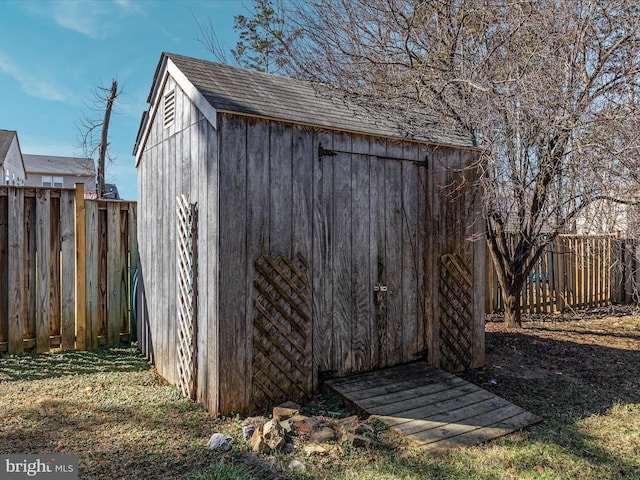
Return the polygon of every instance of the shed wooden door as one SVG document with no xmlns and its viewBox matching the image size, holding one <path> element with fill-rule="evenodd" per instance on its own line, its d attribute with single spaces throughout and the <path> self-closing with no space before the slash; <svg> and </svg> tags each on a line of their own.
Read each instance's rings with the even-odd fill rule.
<svg viewBox="0 0 640 480">
<path fill-rule="evenodd" d="M 319 226 L 322 236 L 320 256 L 316 255 L 313 262 L 314 275 L 322 277 L 314 283 L 314 314 L 315 320 L 314 345 L 321 375 L 336 376 L 408 362 L 423 356 L 426 343 L 423 307 L 424 297 L 424 272 L 423 257 L 425 228 L 424 201 L 426 170 L 413 161 L 398 160 L 417 156 L 417 151 L 404 152 L 402 147 L 386 146 L 384 155 L 339 153 L 354 145 L 340 145 L 334 137 L 333 147 L 338 154 L 320 159 L 319 203 L 321 215 Z"/>
</svg>

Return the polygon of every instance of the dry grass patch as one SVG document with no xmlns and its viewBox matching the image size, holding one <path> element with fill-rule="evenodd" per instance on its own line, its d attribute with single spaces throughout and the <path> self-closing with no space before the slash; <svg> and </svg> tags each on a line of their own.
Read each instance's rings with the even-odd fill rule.
<svg viewBox="0 0 640 480">
<path fill-rule="evenodd" d="M 166 384 L 131 347 L 87 352 L 0 357 L 0 453 L 70 453 L 79 455 L 81 479 L 279 479 L 422 480 L 426 479 L 459 480 L 477 479 L 524 480 L 532 479 L 621 480 L 640 478 L 640 317 L 609 317 L 582 315 L 578 317 L 545 316 L 526 323 L 522 330 L 509 330 L 499 321 L 487 322 L 487 367 L 464 374 L 465 378 L 543 417 L 545 423 L 480 446 L 465 448 L 435 456 L 415 448 L 374 421 L 376 432 L 371 445 L 361 449 L 339 444 L 329 455 L 305 457 L 300 441 L 293 453 L 253 456 L 241 436 L 241 418 L 213 418 L 204 409 L 181 397 L 178 388 Z M 334 416 L 353 414 L 338 398 L 325 396 L 303 407 L 305 414 Z M 210 452 L 205 445 L 212 432 L 222 432 L 234 437 L 234 450 L 229 453 Z M 293 459 L 301 460 L 307 469 L 301 473 L 288 472 L 286 465 Z"/>
</svg>

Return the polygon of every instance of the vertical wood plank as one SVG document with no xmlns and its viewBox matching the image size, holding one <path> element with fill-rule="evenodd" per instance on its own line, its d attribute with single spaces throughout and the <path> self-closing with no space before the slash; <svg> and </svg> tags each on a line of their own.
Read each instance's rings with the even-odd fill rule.
<svg viewBox="0 0 640 480">
<path fill-rule="evenodd" d="M 60 189 L 60 197 L 55 197 L 51 196 L 50 223 L 51 230 L 50 235 L 50 300 L 49 298 L 50 335 L 61 335 L 61 254 L 61 214 L 60 198 L 66 190 Z"/>
<path fill-rule="evenodd" d="M 38 189 L 36 193 L 36 225 L 35 232 L 36 236 L 37 274 L 37 280 L 36 327 L 36 352 L 43 353 L 50 351 L 50 280 L 51 272 L 50 268 L 51 250 L 50 240 L 51 222 L 51 189 Z"/>
<path fill-rule="evenodd" d="M 256 296 L 254 286 L 257 276 L 255 265 L 256 260 L 263 254 L 269 253 L 270 197 L 270 172 L 273 168 L 275 177 L 280 175 L 279 167 L 276 160 L 270 167 L 269 132 L 269 125 L 266 121 L 248 118 L 247 123 L 247 184 L 246 237 L 247 249 L 246 264 L 244 268 L 247 273 L 245 277 L 245 308 L 247 313 L 244 327 L 249 337 L 253 335 L 253 320 L 255 315 L 254 304 Z M 252 340 L 248 345 L 244 368 L 252 376 L 253 356 Z"/>
<path fill-rule="evenodd" d="M 60 293 L 62 305 L 60 322 L 61 348 L 65 350 L 75 349 L 76 335 L 76 255 L 75 251 L 76 245 L 75 220 L 75 192 L 71 190 L 62 190 L 60 201 L 60 241 L 61 263 L 60 275 L 61 279 Z"/>
<path fill-rule="evenodd" d="M 24 189 L 8 188 L 8 286 L 9 290 L 8 301 L 8 353 L 23 353 L 23 323 L 25 319 L 25 282 L 24 241 Z"/>
<path fill-rule="evenodd" d="M 333 259 L 331 249 L 331 239 L 333 224 L 332 191 L 333 165 L 329 157 L 319 158 L 317 154 L 320 145 L 325 149 L 333 149 L 333 138 L 331 134 L 324 132 L 318 132 L 314 135 L 313 144 L 313 244 L 312 273 L 313 297 L 312 305 L 314 349 L 314 369 L 319 371 L 319 382 L 326 376 L 331 376 L 333 352 L 333 337 L 330 333 L 333 329 L 333 292 L 332 269 Z"/>
<path fill-rule="evenodd" d="M 0 342 L 8 342 L 8 321 L 9 317 L 8 310 L 9 286 L 8 279 L 8 212 L 7 208 L 8 204 L 8 188 L 2 187 L 0 190 Z"/>
<path fill-rule="evenodd" d="M 102 338 L 100 343 L 107 343 L 108 338 L 107 317 L 107 299 L 108 293 L 107 264 L 107 252 L 109 247 L 107 238 L 108 224 L 106 201 L 100 200 L 98 203 L 98 251 L 99 256 L 98 267 L 98 301 L 97 305 L 98 317 L 98 335 Z"/>
<path fill-rule="evenodd" d="M 471 368 L 478 368 L 485 365 L 485 312 L 483 308 L 486 303 L 485 296 L 487 291 L 482 288 L 482 284 L 486 276 L 488 258 L 487 251 L 487 245 L 484 234 L 485 226 L 482 213 L 483 207 L 483 193 L 480 181 L 481 172 L 479 166 L 470 171 L 469 193 L 470 198 L 469 202 L 472 208 L 471 218 L 467 220 L 470 227 L 471 236 L 474 240 L 471 245 L 473 258 L 472 263 L 473 273 L 473 347 Z M 477 154 L 468 154 L 465 158 L 465 167 L 469 168 L 469 165 L 477 161 Z"/>
<path fill-rule="evenodd" d="M 208 358 L 205 372 L 207 404 L 212 412 L 217 413 L 221 407 L 220 391 L 221 387 L 220 372 L 224 365 L 221 360 L 220 316 L 222 309 L 221 301 L 220 228 L 221 214 L 220 195 L 211 195 L 207 192 L 220 192 L 220 170 L 223 159 L 219 154 L 220 132 L 215 130 L 206 120 L 202 119 L 200 124 L 203 132 L 201 136 L 204 143 L 200 145 L 200 153 L 202 161 L 201 170 L 206 176 L 207 183 L 199 186 L 204 203 L 204 210 L 206 217 L 207 230 L 203 237 L 200 252 L 201 257 L 207 256 L 206 268 L 201 268 L 206 275 L 206 283 L 201 283 L 201 293 L 207 288 L 207 317 L 199 317 L 199 325 L 206 325 L 205 343 L 207 347 Z M 221 115 L 217 117 L 220 122 Z M 199 365 L 200 370 L 204 365 Z"/>
<path fill-rule="evenodd" d="M 430 280 L 427 289 L 427 304 L 429 308 L 427 314 L 431 317 L 426 334 L 427 338 L 428 356 L 429 363 L 434 366 L 439 366 L 441 361 L 440 343 L 439 276 L 439 268 L 440 246 L 438 238 L 441 234 L 440 223 L 440 189 L 442 182 L 439 176 L 442 162 L 441 158 L 441 150 L 431 148 L 427 155 L 427 183 L 426 187 L 427 195 L 427 223 L 429 230 L 439 234 L 427 235 L 427 247 L 426 275 Z"/>
<path fill-rule="evenodd" d="M 565 276 L 564 259 L 565 255 L 564 250 L 564 242 L 561 237 L 557 237 L 554 241 L 555 259 L 555 264 L 554 268 L 555 272 L 554 281 L 554 289 L 556 293 L 556 302 L 555 309 L 557 313 L 561 313 L 565 307 Z"/>
<path fill-rule="evenodd" d="M 166 277 L 167 273 L 164 258 L 166 245 L 165 228 L 164 224 L 172 217 L 166 218 L 167 208 L 174 208 L 174 199 L 171 199 L 171 207 L 166 205 L 167 200 L 164 188 L 154 188 L 153 194 L 155 205 L 155 246 L 154 251 L 163 258 L 154 258 L 154 275 L 153 315 L 156 331 L 156 363 L 158 370 L 165 378 L 169 376 L 170 367 L 169 362 L 169 330 L 174 326 L 174 319 L 165 314 L 167 307 L 165 291 L 168 287 Z M 164 186 L 169 175 L 174 175 L 168 169 L 169 165 L 168 156 L 168 131 L 160 126 L 162 141 L 158 151 L 156 179 L 156 185 Z M 166 87 L 167 91 L 174 86 L 171 84 Z"/>
<path fill-rule="evenodd" d="M 120 208 L 119 203 L 113 202 L 107 202 L 107 238 L 108 242 L 107 253 L 107 344 L 110 346 L 117 346 L 120 342 L 120 304 L 121 300 L 120 279 L 120 259 L 121 247 L 120 224 Z"/>
<path fill-rule="evenodd" d="M 292 255 L 300 254 L 307 260 L 309 267 L 307 274 L 310 287 L 311 286 L 313 268 L 313 177 L 315 154 L 313 147 L 313 135 L 310 129 L 302 127 L 293 127 L 292 180 L 293 184 L 292 219 L 293 230 L 292 235 Z M 307 391 L 310 395 L 316 389 L 318 384 L 316 368 L 312 368 L 308 375 Z M 308 359 L 308 365 L 313 365 L 313 352 L 314 344 L 313 329 L 310 328 L 311 338 L 307 339 L 306 352 Z M 313 304 L 313 289 L 309 288 L 310 300 Z"/>
<path fill-rule="evenodd" d="M 353 370 L 352 345 L 352 326 L 351 328 L 354 295 L 352 277 L 352 188 L 352 156 L 348 153 L 339 153 L 335 156 L 331 157 L 333 165 L 333 234 L 331 238 L 333 287 L 333 308 L 334 312 L 333 331 L 334 356 L 332 362 L 333 368 L 343 375 Z M 335 150 L 343 152 L 351 152 L 351 136 L 335 133 L 333 143 Z"/>
<path fill-rule="evenodd" d="M 352 224 L 352 242 L 351 246 L 352 256 L 352 300 L 351 329 L 352 371 L 363 371 L 372 369 L 371 352 L 371 319 L 374 315 L 373 289 L 374 285 L 371 281 L 371 261 L 369 248 L 370 244 L 370 226 L 371 222 L 370 211 L 370 181 L 371 177 L 369 169 L 371 161 L 369 154 L 369 142 L 367 138 L 355 137 L 352 144 L 352 154 L 351 196 L 352 212 L 351 216 Z"/>
<path fill-rule="evenodd" d="M 215 153 L 213 158 L 208 159 L 208 136 L 202 120 L 197 121 L 199 115 L 191 103 L 190 107 L 192 126 L 185 137 L 185 150 L 190 158 L 190 174 L 191 196 L 198 201 L 197 249 L 196 254 L 198 268 L 196 289 L 197 295 L 196 341 L 197 345 L 196 390 L 196 400 L 207 406 L 212 412 L 217 412 L 217 394 L 209 390 L 218 388 L 210 380 L 210 373 L 215 371 L 217 363 L 217 338 L 209 343 L 209 334 L 217 329 L 217 314 L 208 308 L 219 287 L 212 273 L 213 265 L 218 261 L 217 243 L 207 243 L 218 241 L 208 237 L 217 219 L 218 211 L 209 211 L 216 204 L 212 201 L 210 206 L 209 201 L 217 197 L 217 183 L 212 179 L 217 178 Z M 209 196 L 204 192 L 213 192 Z"/>
<path fill-rule="evenodd" d="M 135 291 L 134 278 L 139 267 L 138 228 L 138 219 L 137 215 L 138 207 L 137 203 L 130 202 L 127 213 L 128 217 L 127 223 L 129 236 L 128 239 L 129 263 L 129 321 L 130 341 L 137 339 L 137 316 L 134 314 L 137 313 L 135 304 L 136 300 L 134 295 Z"/>
<path fill-rule="evenodd" d="M 292 221 L 292 128 L 279 122 L 269 122 L 270 131 L 269 140 L 270 183 L 269 224 L 269 253 L 274 256 L 286 255 L 291 258 L 292 234 L 293 229 Z"/>
<path fill-rule="evenodd" d="M 419 170 L 422 168 L 413 163 L 418 161 L 419 151 L 417 145 L 407 144 L 403 146 L 403 158 L 410 160 L 401 162 L 402 188 L 400 192 L 402 204 L 401 208 L 402 216 L 402 243 L 403 247 L 402 262 L 402 283 L 403 287 L 402 310 L 403 325 L 402 330 L 402 340 L 401 353 L 403 362 L 408 362 L 416 360 L 421 349 L 420 344 L 418 309 L 419 300 L 418 295 L 418 279 L 422 265 L 419 247 L 419 238 L 421 234 L 418 229 L 418 212 Z"/>
<path fill-rule="evenodd" d="M 220 410 L 227 412 L 244 410 L 247 406 L 247 380 L 249 376 L 245 370 L 247 350 L 250 335 L 246 330 L 246 303 L 245 280 L 247 260 L 246 244 L 244 240 L 246 233 L 247 186 L 246 181 L 246 119 L 226 114 L 220 126 L 220 177 L 225 179 L 220 184 L 220 275 L 219 350 L 220 364 L 225 366 L 219 372 L 220 391 L 223 395 L 220 401 Z"/>
<path fill-rule="evenodd" d="M 403 315 L 403 275 L 402 271 L 404 250 L 403 239 L 403 231 L 402 192 L 403 188 L 402 163 L 396 160 L 387 160 L 385 164 L 385 198 L 386 208 L 385 217 L 386 239 L 386 258 L 387 284 L 388 288 L 387 297 L 388 328 L 387 333 L 387 353 L 389 364 L 394 365 L 402 362 L 403 350 L 403 326 L 405 322 Z M 387 148 L 388 156 L 395 158 L 402 158 L 402 144 L 389 142 Z"/>
<path fill-rule="evenodd" d="M 100 304 L 99 299 L 100 292 L 99 285 L 99 266 L 100 262 L 99 243 L 99 231 L 98 200 L 85 200 L 85 207 L 86 256 L 86 273 L 85 277 L 86 289 L 86 335 L 87 349 L 94 350 L 99 347 L 99 342 L 98 338 L 99 332 Z"/>
<path fill-rule="evenodd" d="M 163 163 L 167 176 L 165 180 L 164 199 L 165 220 L 163 224 L 165 240 L 163 244 L 163 252 L 165 275 L 164 279 L 165 289 L 162 296 L 164 311 L 168 313 L 167 346 L 167 357 L 168 363 L 166 377 L 171 383 L 177 384 L 177 344 L 176 340 L 178 328 L 177 313 L 177 300 L 176 247 L 176 176 L 174 167 L 177 159 L 176 144 L 176 136 L 172 135 L 167 141 L 168 155 Z"/>
<path fill-rule="evenodd" d="M 372 288 L 377 288 L 373 296 L 374 313 L 371 322 L 371 349 L 372 367 L 377 368 L 388 366 L 387 343 L 387 334 L 388 322 L 387 305 L 388 293 L 381 290 L 381 286 L 387 286 L 386 233 L 385 225 L 386 211 L 385 178 L 385 167 L 387 151 L 387 142 L 380 139 L 373 139 L 370 145 L 371 160 L 370 177 L 370 218 L 369 235 L 370 241 L 369 245 L 370 253 L 370 280 Z"/>
<path fill-rule="evenodd" d="M 129 274 L 128 261 L 129 253 L 128 246 L 129 240 L 128 217 L 128 211 L 120 208 L 119 216 L 120 222 L 118 233 L 120 236 L 120 241 L 118 285 L 120 292 L 120 301 L 118 306 L 120 323 L 119 332 L 119 336 L 124 333 L 129 334 L 129 338 L 133 338 L 130 336 L 129 303 Z"/>
<path fill-rule="evenodd" d="M 84 190 L 84 184 L 77 183 L 75 186 L 75 290 L 75 313 L 76 327 L 75 331 L 76 341 L 76 350 L 87 350 L 86 337 L 86 248 L 85 225 Z"/>
<path fill-rule="evenodd" d="M 417 189 L 416 193 L 417 213 L 416 225 L 417 237 L 417 251 L 419 266 L 417 281 L 417 293 L 418 297 L 417 316 L 417 335 L 418 339 L 417 352 L 422 353 L 421 357 L 426 360 L 427 354 L 427 333 L 431 319 L 428 313 L 428 306 L 427 302 L 428 294 L 427 290 L 428 280 L 427 272 L 428 248 L 427 236 L 432 235 L 427 222 L 428 221 L 427 210 L 428 206 L 427 199 L 427 184 L 428 166 L 426 158 L 427 156 L 427 147 L 421 146 L 418 153 L 418 161 L 422 162 L 417 169 Z"/>
<path fill-rule="evenodd" d="M 36 215 L 35 190 L 31 190 L 28 195 L 25 195 L 24 208 L 24 242 L 25 276 L 25 280 L 24 284 L 26 289 L 25 296 L 25 319 L 23 325 L 23 339 L 32 339 L 36 337 L 36 321 L 37 299 L 36 295 L 37 281 L 36 232 L 37 226 Z"/>
</svg>

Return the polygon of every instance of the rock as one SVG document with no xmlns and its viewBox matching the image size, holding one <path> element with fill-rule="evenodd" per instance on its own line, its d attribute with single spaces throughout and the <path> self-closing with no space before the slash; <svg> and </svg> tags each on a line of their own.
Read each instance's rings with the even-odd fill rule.
<svg viewBox="0 0 640 480">
<path fill-rule="evenodd" d="M 242 421 L 242 425 L 245 426 L 250 426 L 248 425 L 256 426 L 264 424 L 266 420 L 265 419 L 264 417 L 247 417 Z"/>
<path fill-rule="evenodd" d="M 293 460 L 288 464 L 287 468 L 292 471 L 296 473 L 301 473 L 305 472 L 306 468 L 305 464 L 302 462 L 298 460 Z"/>
<path fill-rule="evenodd" d="M 324 444 L 310 443 L 304 446 L 303 451 L 308 455 L 313 455 L 315 454 L 324 455 L 328 454 L 331 450 L 331 446 Z"/>
<path fill-rule="evenodd" d="M 333 423 L 342 434 L 351 433 L 362 433 L 362 431 L 359 420 L 358 415 L 354 415 L 349 417 L 334 420 Z"/>
<path fill-rule="evenodd" d="M 262 434 L 264 441 L 268 446 L 272 450 L 277 450 L 282 448 L 285 444 L 285 432 L 279 422 L 275 420 L 270 420 L 263 426 L 262 430 Z"/>
<path fill-rule="evenodd" d="M 232 446 L 232 437 L 230 437 L 221 433 L 214 433 L 209 440 L 207 444 L 207 448 L 214 450 L 218 450 L 227 451 L 231 450 Z"/>
<path fill-rule="evenodd" d="M 299 410 L 285 407 L 274 407 L 273 412 L 273 418 L 277 421 L 281 421 L 286 420 L 294 416 L 299 414 Z"/>
<path fill-rule="evenodd" d="M 292 424 L 296 422 L 302 421 L 309 418 L 309 417 L 299 414 L 297 414 L 288 419 Z"/>
<path fill-rule="evenodd" d="M 271 450 L 263 438 L 262 429 L 260 428 L 256 428 L 253 433 L 249 441 L 253 451 L 257 453 L 267 453 Z"/>
<path fill-rule="evenodd" d="M 252 436 L 257 427 L 256 425 L 246 425 L 242 427 L 242 430 L 243 436 L 245 440 L 249 440 Z"/>
<path fill-rule="evenodd" d="M 301 408 L 302 407 L 298 404 L 292 401 L 287 401 L 277 406 L 280 407 L 287 408 L 297 410 L 299 411 Z"/>
<path fill-rule="evenodd" d="M 313 431 L 309 436 L 310 442 L 318 443 L 322 443 L 336 440 L 336 435 L 335 431 L 331 428 L 327 426 L 323 427 L 320 427 Z"/>
<path fill-rule="evenodd" d="M 298 433 L 302 435 L 305 435 L 309 433 L 320 424 L 320 420 L 312 417 L 295 416 L 290 419 L 289 422 Z"/>
<path fill-rule="evenodd" d="M 292 427 L 289 420 L 282 420 L 278 422 L 280 423 L 280 425 L 284 430 L 286 434 L 290 434 L 292 431 Z"/>
<path fill-rule="evenodd" d="M 375 431 L 373 427 L 367 424 L 360 424 L 360 427 L 362 431 L 361 433 L 374 435 Z"/>
<path fill-rule="evenodd" d="M 283 450 L 285 453 L 291 453 L 294 451 L 295 447 L 293 443 L 289 442 L 287 442 L 284 447 Z"/>
</svg>

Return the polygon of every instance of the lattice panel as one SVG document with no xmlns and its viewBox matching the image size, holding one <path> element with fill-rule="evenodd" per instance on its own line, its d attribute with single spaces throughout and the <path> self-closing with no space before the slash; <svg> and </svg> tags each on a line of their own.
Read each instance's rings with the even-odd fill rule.
<svg viewBox="0 0 640 480">
<path fill-rule="evenodd" d="M 184 195 L 177 198 L 177 269 L 178 303 L 177 370 L 181 389 L 184 396 L 193 400 L 195 399 L 196 360 L 196 292 L 195 288 L 196 274 L 195 270 L 196 222 L 196 204 L 191 204 Z"/>
<path fill-rule="evenodd" d="M 472 274 L 465 261 L 459 256 L 455 254 L 446 254 L 441 257 L 439 272 L 440 278 L 439 286 L 440 300 L 440 339 L 441 367 L 451 372 L 456 372 L 464 370 L 470 367 L 472 359 L 473 319 L 473 287 Z"/>
<path fill-rule="evenodd" d="M 311 326 L 310 303 L 308 292 L 307 263 L 302 256 L 298 255 L 291 259 L 283 256 L 279 257 L 262 256 L 255 264 L 259 276 L 254 285 L 258 295 L 255 304 L 255 310 L 253 344 L 253 363 L 252 367 L 253 381 L 252 406 L 254 410 L 266 409 L 285 400 L 301 401 L 311 392 Z"/>
</svg>

